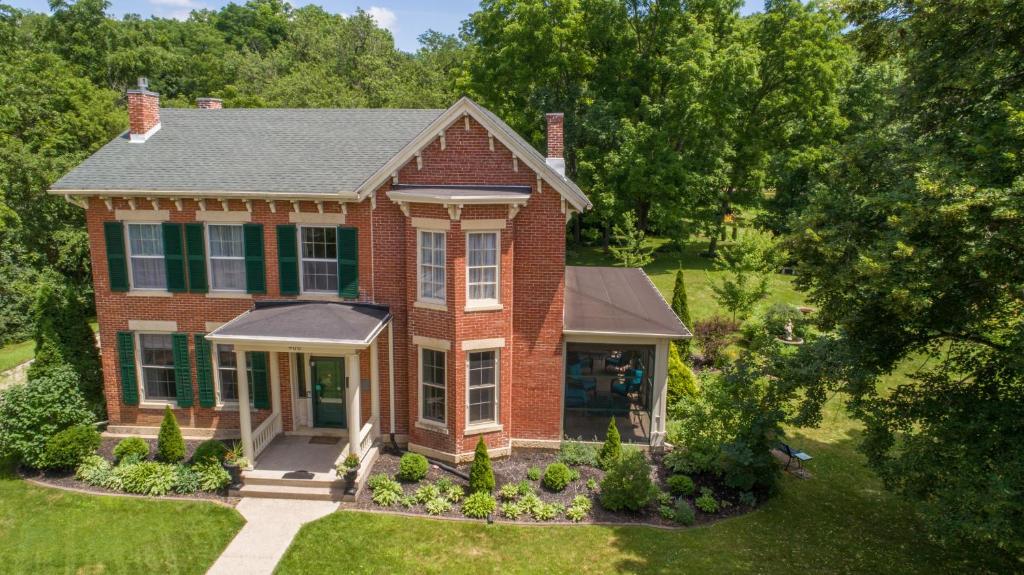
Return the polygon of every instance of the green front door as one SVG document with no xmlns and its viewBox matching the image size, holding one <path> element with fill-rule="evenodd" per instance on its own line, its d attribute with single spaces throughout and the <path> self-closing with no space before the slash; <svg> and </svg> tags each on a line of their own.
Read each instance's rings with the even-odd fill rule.
<svg viewBox="0 0 1024 575">
<path fill-rule="evenodd" d="M 312 386 L 313 410 L 314 427 L 333 427 L 342 428 L 346 427 L 345 397 L 344 358 L 312 357 L 310 361 Z"/>
</svg>

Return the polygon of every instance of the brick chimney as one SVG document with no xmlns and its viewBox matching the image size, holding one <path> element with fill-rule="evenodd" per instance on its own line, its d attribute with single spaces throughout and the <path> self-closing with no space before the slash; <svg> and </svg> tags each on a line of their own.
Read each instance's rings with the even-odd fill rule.
<svg viewBox="0 0 1024 575">
<path fill-rule="evenodd" d="M 137 89 L 127 90 L 128 109 L 130 124 L 130 141 L 137 143 L 145 142 L 151 136 L 160 129 L 159 94 L 148 90 L 148 80 L 144 77 L 140 77 Z"/>
<path fill-rule="evenodd" d="M 563 176 L 565 175 L 564 146 L 564 113 L 546 113 L 547 129 L 547 154 L 546 163 Z"/>
<path fill-rule="evenodd" d="M 200 109 L 222 109 L 223 107 L 222 100 L 218 98 L 205 97 L 197 98 L 197 107 Z"/>
</svg>

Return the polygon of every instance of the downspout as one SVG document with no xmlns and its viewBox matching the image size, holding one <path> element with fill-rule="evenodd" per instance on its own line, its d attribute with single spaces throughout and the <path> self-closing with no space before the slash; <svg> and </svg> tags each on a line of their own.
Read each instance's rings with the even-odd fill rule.
<svg viewBox="0 0 1024 575">
<path fill-rule="evenodd" d="M 393 333 L 395 322 L 393 318 L 388 328 L 388 361 L 389 383 L 389 427 L 390 439 L 394 447 L 398 447 L 395 438 L 395 383 L 394 360 L 394 340 Z"/>
</svg>

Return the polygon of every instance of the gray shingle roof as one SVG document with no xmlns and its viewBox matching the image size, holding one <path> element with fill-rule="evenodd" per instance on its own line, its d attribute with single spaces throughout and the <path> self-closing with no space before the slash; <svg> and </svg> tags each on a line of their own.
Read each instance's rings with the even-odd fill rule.
<svg viewBox="0 0 1024 575">
<path fill-rule="evenodd" d="M 308 302 L 286 301 L 257 301 L 253 308 L 210 333 L 208 337 L 212 340 L 278 339 L 284 341 L 297 341 L 331 343 L 366 343 L 390 320 L 391 315 L 387 306 L 364 303 Z"/>
<path fill-rule="evenodd" d="M 646 275 L 642 269 L 605 267 L 567 266 L 565 270 L 564 332 L 616 335 L 635 335 L 681 339 L 691 337 L 691 332 L 683 324 Z"/>
<path fill-rule="evenodd" d="M 334 194 L 353 191 L 445 111 L 437 109 L 233 109 L 211 110 L 163 108 L 160 112 L 162 128 L 143 143 L 130 143 L 126 132 L 114 139 L 53 185 L 52 190 L 194 192 L 247 192 L 303 195 Z"/>
</svg>

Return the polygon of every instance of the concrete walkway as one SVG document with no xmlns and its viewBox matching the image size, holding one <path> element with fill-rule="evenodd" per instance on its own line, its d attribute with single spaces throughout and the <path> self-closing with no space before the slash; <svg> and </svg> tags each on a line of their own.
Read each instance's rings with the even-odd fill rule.
<svg viewBox="0 0 1024 575">
<path fill-rule="evenodd" d="M 245 498 L 238 504 L 237 509 L 247 522 L 210 569 L 207 575 L 227 575 L 244 574 L 248 575 L 271 574 L 302 525 L 328 515 L 338 509 L 337 502 L 249 498 Z"/>
</svg>

